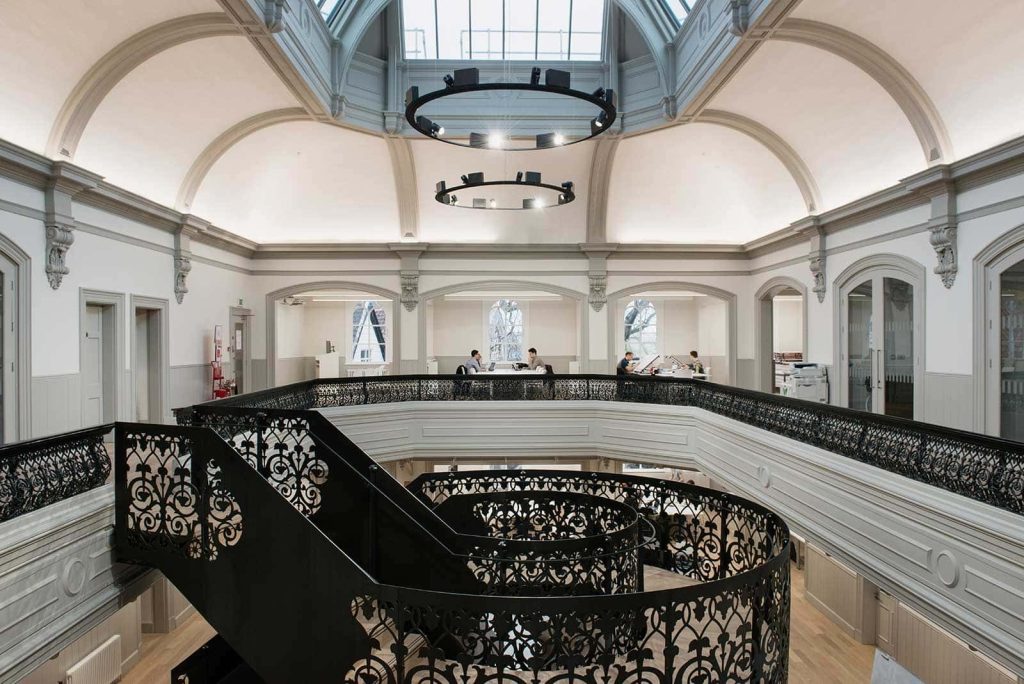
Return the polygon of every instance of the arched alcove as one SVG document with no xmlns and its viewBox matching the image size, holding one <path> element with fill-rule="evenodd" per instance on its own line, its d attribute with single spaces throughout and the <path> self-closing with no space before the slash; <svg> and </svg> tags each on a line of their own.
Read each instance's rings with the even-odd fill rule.
<svg viewBox="0 0 1024 684">
<path fill-rule="evenodd" d="M 724 374 L 711 363 L 712 380 L 726 384 L 735 383 L 737 360 L 737 297 L 734 293 L 709 285 L 684 281 L 660 281 L 634 285 L 608 294 L 607 299 L 610 310 L 607 341 L 610 360 L 608 371 L 612 370 L 621 346 L 618 342 L 616 333 L 620 328 L 621 321 L 616 313 L 619 301 L 636 294 L 647 292 L 687 292 L 712 298 L 724 305 L 724 320 L 726 328 L 722 341 L 722 358 L 726 364 L 727 368 Z M 704 351 L 698 349 L 703 356 Z"/>
<path fill-rule="evenodd" d="M 276 302 L 301 293 L 324 291 L 351 291 L 387 299 L 392 303 L 392 312 L 390 325 L 390 338 L 392 347 L 391 363 L 396 366 L 400 355 L 396 350 L 400 349 L 401 335 L 401 317 L 398 311 L 400 297 L 398 293 L 378 286 L 362 283 L 346 281 L 318 281 L 295 284 L 267 293 L 265 300 L 267 344 L 267 381 L 269 388 L 277 385 L 277 375 L 276 368 L 278 360 L 277 328 L 278 324 Z"/>
<path fill-rule="evenodd" d="M 418 355 L 422 368 L 426 370 L 427 358 L 440 356 L 437 349 L 430 349 L 429 338 L 431 331 L 428 324 L 433 304 L 446 296 L 465 292 L 481 294 L 480 301 L 484 301 L 483 293 L 492 294 L 494 301 L 510 293 L 536 292 L 556 295 L 571 302 L 575 320 L 575 337 L 574 354 L 556 354 L 546 353 L 542 344 L 536 341 L 540 336 L 531 338 L 531 314 L 527 313 L 524 341 L 526 347 L 534 346 L 538 348 L 538 354 L 550 364 L 555 366 L 556 372 L 566 372 L 568 360 L 562 356 L 575 356 L 576 360 L 581 362 L 589 357 L 589 342 L 586 335 L 587 319 L 586 294 L 567 288 L 551 284 L 524 280 L 484 280 L 454 284 L 421 293 L 418 309 Z M 479 342 L 475 339 L 466 339 L 465 349 L 453 349 L 458 355 L 467 356 L 471 348 L 478 348 L 478 344 L 485 344 L 481 334 Z M 439 367 L 440 372 L 445 372 L 445 367 Z"/>
</svg>

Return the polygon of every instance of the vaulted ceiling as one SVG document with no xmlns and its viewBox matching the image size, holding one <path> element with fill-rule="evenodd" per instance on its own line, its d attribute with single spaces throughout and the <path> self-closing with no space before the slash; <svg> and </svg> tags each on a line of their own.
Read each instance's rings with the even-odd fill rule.
<svg viewBox="0 0 1024 684">
<path fill-rule="evenodd" d="M 69 160 L 128 190 L 258 242 L 397 242 L 405 236 L 431 242 L 569 243 L 587 242 L 596 204 L 604 203 L 606 222 L 599 233 L 610 242 L 744 243 L 884 188 L 933 164 L 952 162 L 1024 134 L 1024 54 L 1019 48 L 1024 2 L 1001 0 L 903 0 L 878 4 L 854 0 L 803 0 L 693 116 L 625 137 L 598 154 L 594 142 L 535 154 L 466 150 L 421 139 L 394 138 L 312 118 L 264 57 L 214 0 L 5 0 L 0 21 L 0 138 L 55 159 Z M 433 201 L 433 184 L 473 171 L 510 177 L 520 170 L 540 170 L 548 182 L 576 181 L 578 200 L 569 206 L 534 212 L 482 212 L 444 207 Z"/>
</svg>

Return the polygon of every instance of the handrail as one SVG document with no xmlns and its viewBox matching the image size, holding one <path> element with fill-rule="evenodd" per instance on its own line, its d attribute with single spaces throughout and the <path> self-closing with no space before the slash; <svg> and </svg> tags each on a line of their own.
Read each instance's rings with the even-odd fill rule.
<svg viewBox="0 0 1024 684">
<path fill-rule="evenodd" d="M 70 432 L 8 444 L 0 447 L 0 522 L 8 520 L 93 489 L 105 483 L 111 472 L 111 460 L 104 446 L 104 436 L 112 432 L 113 424 L 107 424 Z"/>
<path fill-rule="evenodd" d="M 876 414 L 696 380 L 641 376 L 576 375 L 476 375 L 470 376 L 413 375 L 312 380 L 198 405 L 231 407 L 313 409 L 410 401 L 445 401 L 600 400 L 696 407 L 924 483 L 1018 514 L 1024 514 L 1024 443 L 926 423 Z M 178 410 L 179 420 L 185 418 L 195 407 Z"/>
<path fill-rule="evenodd" d="M 780 683 L 786 681 L 789 651 L 789 532 L 783 520 L 759 504 L 694 485 L 625 475 L 556 472 L 468 473 L 426 478 L 452 495 L 471 487 L 565 491 L 571 481 L 581 490 L 615 501 L 629 501 L 669 544 L 664 567 L 698 582 L 649 592 L 563 596 L 525 596 L 441 591 L 382 583 L 366 573 L 307 518 L 294 509 L 249 462 L 233 454 L 225 441 L 209 428 L 125 424 L 118 426 L 115 536 L 118 559 L 161 568 L 266 681 L 482 681 L 524 683 L 548 677 L 567 682 L 620 681 L 750 681 Z M 274 621 L 253 619 L 256 592 L 264 600 L 273 600 Z"/>
</svg>

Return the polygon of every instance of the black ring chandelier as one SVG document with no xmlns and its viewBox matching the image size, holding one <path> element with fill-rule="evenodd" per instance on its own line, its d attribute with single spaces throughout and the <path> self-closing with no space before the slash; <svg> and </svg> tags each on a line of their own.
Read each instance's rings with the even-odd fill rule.
<svg viewBox="0 0 1024 684">
<path fill-rule="evenodd" d="M 593 138 L 610 129 L 617 117 L 615 94 L 612 89 L 599 88 L 592 93 L 570 89 L 571 72 L 555 69 L 546 69 L 544 83 L 540 83 L 541 69 L 535 66 L 531 72 L 530 83 L 505 82 L 493 83 L 480 83 L 478 68 L 458 69 L 443 78 L 446 88 L 420 95 L 418 86 L 411 86 L 406 93 L 406 119 L 413 128 L 426 136 L 446 143 L 463 147 L 501 149 L 508 151 L 520 151 L 558 147 L 581 142 Z M 536 134 L 534 147 L 506 147 L 509 139 L 500 133 L 470 133 L 468 142 L 457 139 L 443 137 L 445 130 L 442 125 L 418 113 L 422 106 L 445 97 L 482 91 L 531 91 L 570 97 L 592 104 L 600 110 L 590 123 L 590 134 L 582 137 L 570 137 L 554 132 Z"/>
<path fill-rule="evenodd" d="M 462 184 L 448 188 L 445 181 L 438 181 L 436 188 L 435 201 L 449 206 L 464 208 L 492 210 L 523 210 L 538 209 L 569 204 L 575 200 L 574 183 L 568 180 L 559 186 L 543 183 L 540 173 L 531 171 L 518 172 L 515 180 L 507 180 L 485 181 L 483 172 L 475 172 L 461 176 Z M 467 190 L 495 186 L 509 186 L 519 188 L 532 188 L 541 192 L 533 192 L 530 197 L 523 198 L 521 206 L 500 206 L 496 199 L 484 197 L 473 197 L 471 202 L 460 203 L 455 193 Z"/>
</svg>

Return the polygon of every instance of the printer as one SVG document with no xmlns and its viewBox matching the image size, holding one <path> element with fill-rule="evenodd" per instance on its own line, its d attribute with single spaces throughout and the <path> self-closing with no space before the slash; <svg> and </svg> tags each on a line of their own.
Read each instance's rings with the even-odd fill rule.
<svg viewBox="0 0 1024 684">
<path fill-rule="evenodd" d="M 828 403 L 829 393 L 827 371 L 827 367 L 821 364 L 800 362 L 793 362 L 792 371 L 782 387 L 782 395 L 795 398 L 824 403 Z"/>
</svg>

